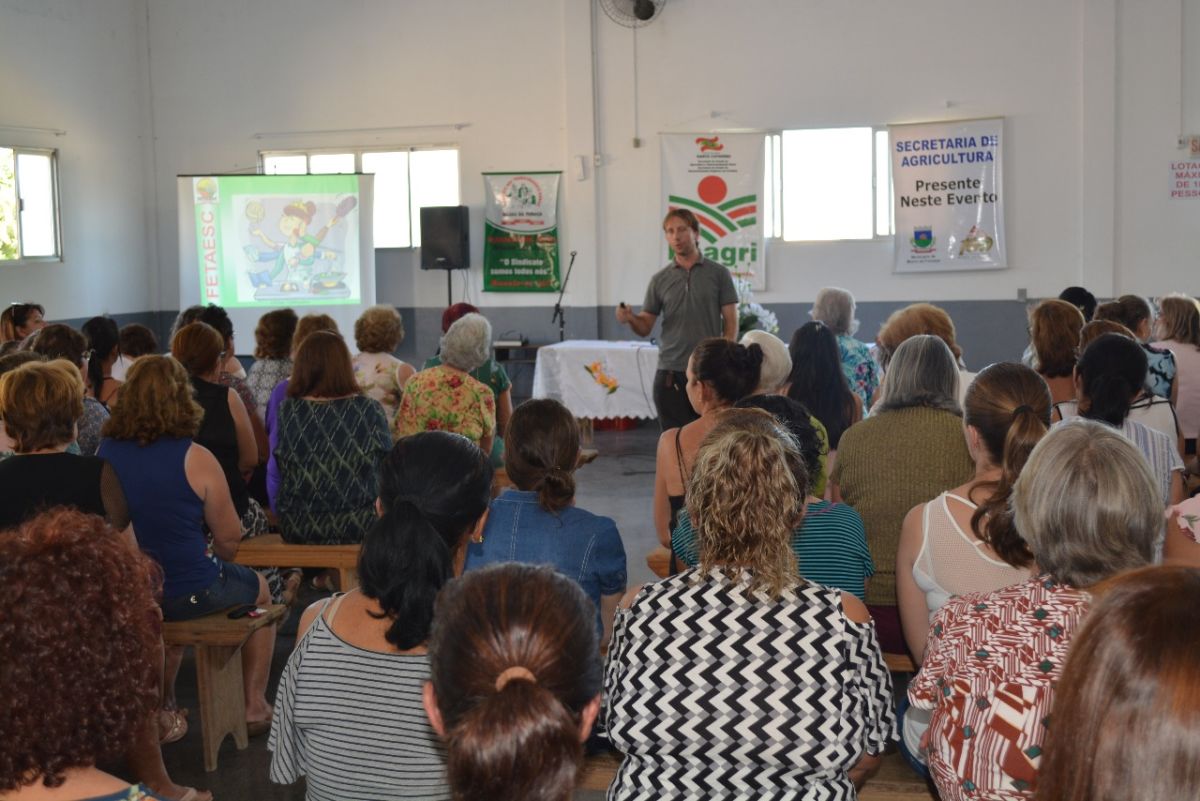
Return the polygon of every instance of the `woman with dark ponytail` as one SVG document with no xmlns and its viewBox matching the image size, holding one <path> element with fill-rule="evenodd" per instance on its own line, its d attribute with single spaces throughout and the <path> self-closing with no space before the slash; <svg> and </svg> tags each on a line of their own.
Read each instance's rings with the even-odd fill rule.
<svg viewBox="0 0 1200 801">
<path fill-rule="evenodd" d="M 1049 429 L 1052 397 L 1046 381 L 1031 368 L 1015 363 L 992 364 L 977 375 L 967 392 L 964 405 L 964 428 L 968 450 L 976 467 L 973 479 L 911 510 L 903 522 L 897 556 L 897 592 L 904 638 L 916 664 L 923 663 L 931 618 L 950 598 L 974 592 L 990 592 L 1029 579 L 1034 559 L 1014 524 L 1009 504 L 1013 487 L 1032 450 Z M 911 761 L 918 752 L 920 736 L 928 726 L 929 713 L 911 709 L 903 716 L 902 739 Z"/>
<path fill-rule="evenodd" d="M 666 430 L 661 434 L 656 453 L 656 475 L 654 495 L 654 521 L 660 544 L 667 548 L 671 548 L 671 534 L 677 524 L 677 517 L 685 502 L 685 490 L 691 474 L 691 466 L 703 440 L 716 424 L 719 413 L 757 391 L 765 353 L 759 344 L 743 345 L 717 337 L 701 340 L 688 359 L 686 393 L 691 404 L 700 417 L 681 427 Z"/>
<path fill-rule="evenodd" d="M 110 406 L 118 391 L 122 382 L 112 377 L 113 366 L 120 356 L 119 345 L 120 334 L 117 324 L 110 317 L 98 316 L 90 319 L 82 326 L 81 331 L 87 341 L 88 354 L 86 374 L 87 393 L 106 407 Z"/>
<path fill-rule="evenodd" d="M 446 741 L 448 782 L 455 801 L 570 801 L 583 748 L 600 706 L 601 670 L 590 602 L 576 584 L 548 568 L 509 563 L 471 572 L 447 586 L 438 599 L 435 624 L 429 644 L 431 681 L 425 685 L 424 703 L 431 725 Z"/>
<path fill-rule="evenodd" d="M 1149 464 L 1152 472 L 1159 481 L 1164 506 L 1179 503 L 1184 497 L 1182 478 L 1184 467 L 1177 444 L 1171 437 L 1130 418 L 1131 406 L 1146 380 L 1147 358 L 1143 348 L 1127 337 L 1117 334 L 1104 334 L 1090 343 L 1081 354 L 1075 373 L 1079 416 L 1099 421 L 1119 430 L 1138 447 Z M 1156 550 L 1160 555 L 1162 544 L 1160 540 Z"/>
<path fill-rule="evenodd" d="M 396 799 L 449 799 L 443 749 L 423 716 L 421 690 L 430 673 L 427 649 L 437 592 L 461 570 L 467 539 L 478 536 L 485 522 L 493 470 L 486 455 L 467 438 L 444 432 L 426 432 L 400 439 L 382 464 L 377 510 L 380 516 L 365 536 L 358 566 L 360 587 L 313 605 L 303 614 L 298 629 L 298 642 L 280 680 L 269 747 L 273 753 L 270 780 L 288 784 L 306 775 L 308 801 L 349 798 Z"/>
<path fill-rule="evenodd" d="M 626 590 L 626 556 L 617 527 L 611 518 L 599 516 L 575 507 L 575 472 L 581 446 L 577 420 L 565 406 L 551 398 L 525 401 L 512 413 L 507 430 L 504 462 L 508 477 L 515 485 L 493 500 L 482 540 L 469 545 L 465 567 L 468 571 L 501 561 L 549 565 L 579 583 L 596 608 L 597 632 L 603 632 L 602 643 L 608 642 L 617 604 Z"/>
</svg>

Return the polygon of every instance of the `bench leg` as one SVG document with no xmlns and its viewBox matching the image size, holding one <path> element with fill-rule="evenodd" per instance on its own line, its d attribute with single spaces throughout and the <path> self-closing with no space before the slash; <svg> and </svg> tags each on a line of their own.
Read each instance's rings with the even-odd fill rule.
<svg viewBox="0 0 1200 801">
<path fill-rule="evenodd" d="M 359 583 L 356 568 L 338 568 L 340 592 L 347 592 L 358 587 Z"/>
<path fill-rule="evenodd" d="M 216 770 L 219 748 L 226 734 L 232 734 L 238 750 L 245 749 L 248 744 L 240 647 L 196 645 L 195 651 L 205 770 L 209 772 Z"/>
</svg>

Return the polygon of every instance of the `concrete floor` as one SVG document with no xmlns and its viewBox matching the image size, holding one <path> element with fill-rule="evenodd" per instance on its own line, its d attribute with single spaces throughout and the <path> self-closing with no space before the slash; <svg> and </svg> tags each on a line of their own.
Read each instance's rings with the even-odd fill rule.
<svg viewBox="0 0 1200 801">
<path fill-rule="evenodd" d="M 578 472 L 577 504 L 582 508 L 614 518 L 621 533 L 627 555 L 630 587 L 653 579 L 645 563 L 645 555 L 657 545 L 651 513 L 653 491 L 655 446 L 659 432 L 655 421 L 647 421 L 635 430 L 624 432 L 596 432 L 594 446 L 601 456 Z M 176 684 L 179 704 L 192 710 L 191 728 L 183 740 L 163 747 L 164 760 L 173 779 L 180 784 L 210 789 L 218 801 L 303 801 L 303 782 L 290 786 L 275 785 L 267 780 L 270 760 L 265 736 L 251 740 L 247 750 L 237 751 L 230 737 L 225 740 L 220 751 L 218 770 L 210 774 L 204 772 L 200 739 L 194 663 L 189 651 Z M 294 645 L 297 615 L 294 611 L 278 637 L 269 696 L 273 697 L 281 670 Z M 598 801 L 604 797 L 601 791 L 579 791 L 575 797 L 581 801 Z M 302 598 L 304 604 L 320 596 L 313 593 Z"/>
</svg>

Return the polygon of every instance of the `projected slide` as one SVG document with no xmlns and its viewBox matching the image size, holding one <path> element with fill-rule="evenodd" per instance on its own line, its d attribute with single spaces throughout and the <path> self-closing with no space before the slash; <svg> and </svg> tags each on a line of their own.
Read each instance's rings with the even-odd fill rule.
<svg viewBox="0 0 1200 801">
<path fill-rule="evenodd" d="M 196 176 L 190 178 L 201 301 L 230 308 L 360 304 L 364 302 L 360 258 L 360 216 L 365 212 L 360 204 L 359 175 Z"/>
</svg>

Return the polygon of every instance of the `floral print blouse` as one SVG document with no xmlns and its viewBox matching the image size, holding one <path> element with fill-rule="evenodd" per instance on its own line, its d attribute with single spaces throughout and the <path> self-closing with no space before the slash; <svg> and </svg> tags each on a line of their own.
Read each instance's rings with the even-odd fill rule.
<svg viewBox="0 0 1200 801">
<path fill-rule="evenodd" d="M 863 403 L 864 411 L 869 408 L 879 386 L 879 370 L 868 346 L 848 335 L 837 335 L 839 349 L 843 370 L 852 391 L 859 396 Z"/>
<path fill-rule="evenodd" d="M 462 434 L 478 444 L 484 437 L 492 435 L 495 429 L 495 399 L 490 388 L 464 372 L 442 365 L 415 373 L 406 383 L 395 428 L 398 437 L 424 431 L 439 430 Z"/>
<path fill-rule="evenodd" d="M 386 353 L 369 353 L 363 352 L 356 355 L 353 360 L 354 371 L 356 382 L 367 396 L 380 402 L 388 419 L 389 427 L 394 439 L 398 438 L 396 425 L 405 383 L 411 374 L 411 368 L 404 362 Z"/>
</svg>

